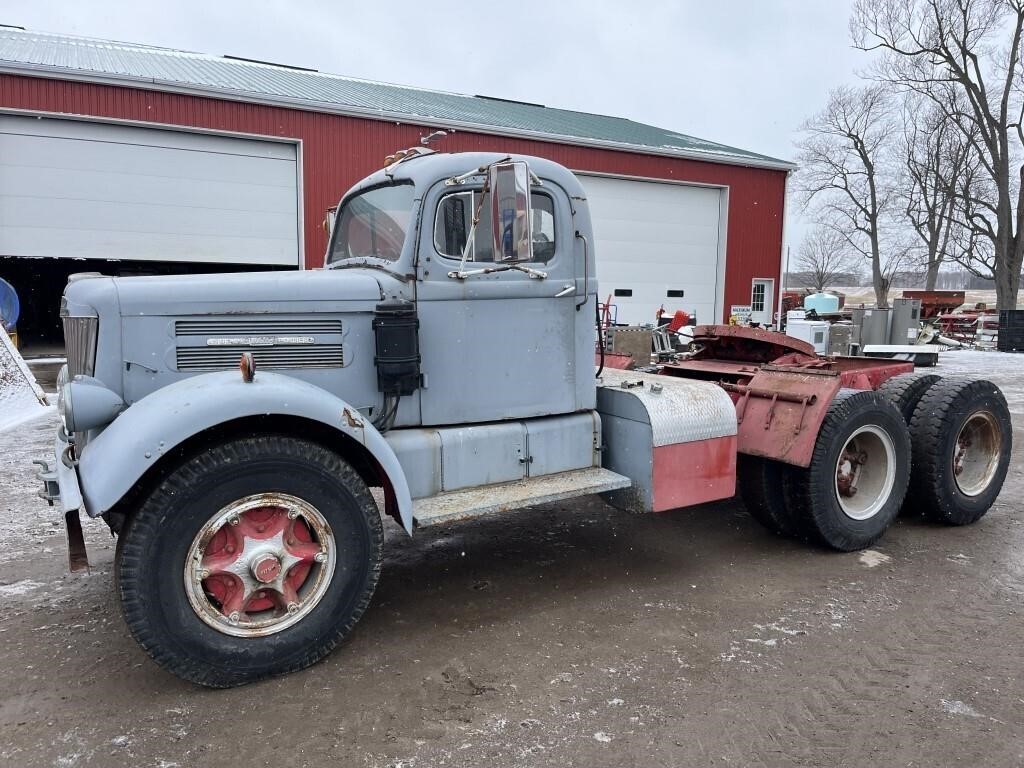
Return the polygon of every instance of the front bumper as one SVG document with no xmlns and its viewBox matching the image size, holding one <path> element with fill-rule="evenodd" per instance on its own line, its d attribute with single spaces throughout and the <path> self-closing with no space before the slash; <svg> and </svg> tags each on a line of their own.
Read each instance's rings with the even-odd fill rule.
<svg viewBox="0 0 1024 768">
<path fill-rule="evenodd" d="M 52 469 L 49 462 L 37 460 L 33 463 L 39 466 L 36 476 L 44 486 L 37 494 L 52 506 L 56 504 L 61 510 L 64 516 L 69 548 L 69 566 L 72 571 L 87 570 L 89 565 L 80 519 L 79 510 L 83 509 L 84 505 L 76 466 L 77 462 L 72 459 L 72 450 L 62 426 L 54 446 L 54 465 Z"/>
<path fill-rule="evenodd" d="M 36 473 L 38 478 L 43 484 L 43 489 L 38 492 L 39 496 L 48 502 L 52 507 L 56 502 L 63 512 L 77 511 L 84 506 L 76 467 L 77 462 L 71 458 L 71 447 L 61 426 L 54 448 L 54 465 L 51 469 L 49 462 L 37 460 L 33 462 L 41 468 Z"/>
</svg>

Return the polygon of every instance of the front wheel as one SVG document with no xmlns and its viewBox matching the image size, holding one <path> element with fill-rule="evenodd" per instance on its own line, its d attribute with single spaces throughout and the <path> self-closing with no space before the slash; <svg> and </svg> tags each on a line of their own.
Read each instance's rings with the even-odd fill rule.
<svg viewBox="0 0 1024 768">
<path fill-rule="evenodd" d="M 226 442 L 190 459 L 168 475 L 130 519 L 121 534 L 117 581 L 123 612 L 131 633 L 157 663 L 182 678 L 210 687 L 229 687 L 304 668 L 323 658 L 352 630 L 370 600 L 380 572 L 383 535 L 379 512 L 363 481 L 343 459 L 320 445 L 282 435 Z"/>
</svg>

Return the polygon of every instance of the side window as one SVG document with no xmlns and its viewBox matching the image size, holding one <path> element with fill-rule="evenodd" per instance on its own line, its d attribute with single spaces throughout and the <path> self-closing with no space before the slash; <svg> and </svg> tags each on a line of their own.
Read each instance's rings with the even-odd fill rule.
<svg viewBox="0 0 1024 768">
<path fill-rule="evenodd" d="M 445 195 L 439 203 L 434 227 L 434 245 L 439 254 L 455 259 L 461 259 L 472 225 L 472 219 L 480 200 L 480 191 L 467 191 Z M 532 231 L 534 260 L 538 262 L 547 262 L 555 255 L 555 223 L 553 198 L 546 193 L 534 192 L 531 196 Z M 468 255 L 468 261 L 483 262 L 493 262 L 493 246 L 491 238 L 490 206 L 485 203 L 480 213 L 480 218 Z"/>
<path fill-rule="evenodd" d="M 448 195 L 442 198 L 439 204 L 434 227 L 434 242 L 436 250 L 443 255 L 461 259 L 472 225 L 472 220 L 479 195 L 473 192 L 461 192 Z M 468 255 L 468 261 L 484 260 L 478 258 L 475 253 L 477 243 L 480 239 L 478 231 Z M 484 222 L 482 218 L 477 230 L 482 230 Z"/>
<path fill-rule="evenodd" d="M 533 252 L 535 260 L 544 262 L 549 261 L 554 254 L 555 246 L 554 213 L 553 199 L 545 194 L 533 193 L 531 197 L 531 208 L 532 220 L 531 225 L 533 245 Z"/>
</svg>

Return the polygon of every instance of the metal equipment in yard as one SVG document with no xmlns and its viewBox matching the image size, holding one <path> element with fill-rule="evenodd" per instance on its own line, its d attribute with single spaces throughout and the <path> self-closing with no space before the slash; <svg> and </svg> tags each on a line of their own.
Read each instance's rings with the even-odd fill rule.
<svg viewBox="0 0 1024 768">
<path fill-rule="evenodd" d="M 41 471 L 46 493 L 72 523 L 81 512 L 103 519 L 117 536 L 115 584 L 129 630 L 159 665 L 184 678 L 210 687 L 237 685 L 313 665 L 348 634 L 366 609 L 380 574 L 383 542 L 381 514 L 369 488 L 380 488 L 382 510 L 406 531 L 593 493 L 630 512 L 661 512 L 741 494 L 753 516 L 774 531 L 845 551 L 875 543 L 904 507 L 956 525 L 974 521 L 988 510 L 1002 486 L 1010 455 L 1011 428 L 1005 399 L 992 383 L 921 378 L 907 362 L 816 355 L 812 345 L 781 334 L 740 326 L 697 325 L 687 352 L 654 366 L 650 330 L 627 359 L 647 363 L 645 372 L 614 370 L 604 343 L 598 343 L 595 379 L 595 320 L 616 351 L 631 333 L 610 327 L 611 307 L 599 318 L 592 232 L 585 191 L 571 172 L 545 159 L 484 154 L 441 154 L 419 147 L 390 157 L 387 166 L 353 187 L 340 201 L 323 271 L 78 279 L 65 289 L 62 311 L 69 359 L 58 401 L 63 423 L 54 439 L 56 464 Z"/>
<path fill-rule="evenodd" d="M 1024 310 L 1001 310 L 999 314 L 999 325 L 997 347 L 1000 351 L 1013 352 L 1024 351 Z"/>
<path fill-rule="evenodd" d="M 647 366 L 651 364 L 654 340 L 654 329 L 648 327 L 628 326 L 609 329 L 606 333 L 609 340 L 608 350 L 611 354 L 628 356 L 633 362 L 634 366 Z"/>
<path fill-rule="evenodd" d="M 962 306 L 966 299 L 966 292 L 961 290 L 902 290 L 902 299 L 915 299 L 921 302 L 921 319 L 927 321 L 935 319 L 940 315 L 951 313 Z"/>
<path fill-rule="evenodd" d="M 913 345 L 917 342 L 921 324 L 921 303 L 919 299 L 905 298 L 897 298 L 892 300 L 888 345 L 897 346 Z"/>
<path fill-rule="evenodd" d="M 838 322 L 831 325 L 829 331 L 829 335 L 828 356 L 849 356 L 853 350 L 854 343 L 854 326 L 848 322 Z"/>
</svg>

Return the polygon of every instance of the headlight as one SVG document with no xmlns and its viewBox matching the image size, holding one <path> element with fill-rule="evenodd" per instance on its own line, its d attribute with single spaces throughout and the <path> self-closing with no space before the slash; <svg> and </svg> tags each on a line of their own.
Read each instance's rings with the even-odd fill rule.
<svg viewBox="0 0 1024 768">
<path fill-rule="evenodd" d="M 58 406 L 62 411 L 66 429 L 70 433 L 85 432 L 109 424 L 125 406 L 121 398 L 115 393 L 104 386 L 98 380 L 87 377 L 80 377 L 61 388 Z"/>
<path fill-rule="evenodd" d="M 68 316 L 62 307 L 62 317 L 69 373 L 69 378 L 73 379 L 77 375 L 93 376 L 95 372 L 95 362 L 98 331 L 98 318 L 94 316 Z"/>
</svg>

